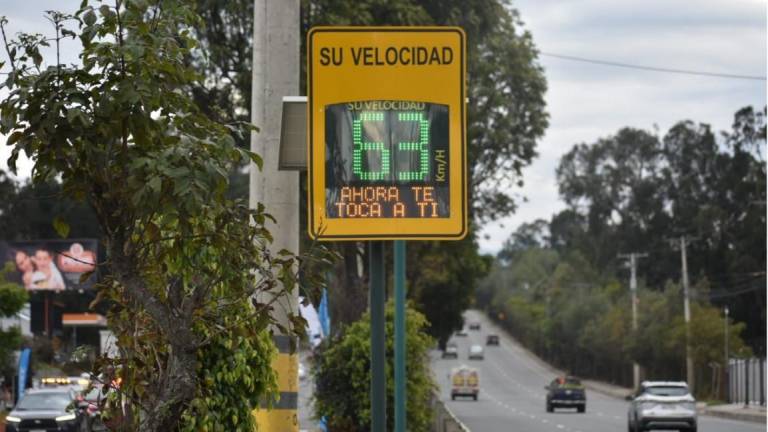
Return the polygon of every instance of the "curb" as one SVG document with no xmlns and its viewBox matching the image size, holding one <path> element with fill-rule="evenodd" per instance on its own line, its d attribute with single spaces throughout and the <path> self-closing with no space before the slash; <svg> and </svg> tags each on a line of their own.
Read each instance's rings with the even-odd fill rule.
<svg viewBox="0 0 768 432">
<path fill-rule="evenodd" d="M 705 408 L 700 411 L 700 415 L 723 418 L 732 420 L 747 421 L 756 423 L 765 424 L 767 417 L 765 412 L 760 413 L 758 412 L 753 412 L 733 411 L 718 409 L 714 407 L 709 408 Z"/>
</svg>

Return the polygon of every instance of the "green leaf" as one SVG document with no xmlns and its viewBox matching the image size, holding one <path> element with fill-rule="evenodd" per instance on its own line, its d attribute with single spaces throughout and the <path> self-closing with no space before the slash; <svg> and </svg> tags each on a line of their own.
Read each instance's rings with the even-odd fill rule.
<svg viewBox="0 0 768 432">
<path fill-rule="evenodd" d="M 61 238 L 67 238 L 70 231 L 70 225 L 58 217 L 55 217 L 53 221 L 53 226 L 55 230 Z"/>
<path fill-rule="evenodd" d="M 97 19 L 96 15 L 93 10 L 94 9 L 91 9 L 84 15 L 83 20 L 85 24 L 90 26 L 94 24 L 95 23 Z"/>
<path fill-rule="evenodd" d="M 19 131 L 16 131 L 10 135 L 6 142 L 7 145 L 12 145 L 18 141 L 23 135 L 23 132 Z"/>
</svg>

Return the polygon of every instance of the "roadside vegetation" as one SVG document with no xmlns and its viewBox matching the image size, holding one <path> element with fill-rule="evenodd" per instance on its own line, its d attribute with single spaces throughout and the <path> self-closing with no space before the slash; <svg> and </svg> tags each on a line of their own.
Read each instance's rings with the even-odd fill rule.
<svg viewBox="0 0 768 432">
<path fill-rule="evenodd" d="M 17 158 L 23 153 L 33 161 L 32 182 L 38 185 L 58 183 L 61 194 L 92 209 L 106 256 L 99 269 L 103 276 L 91 305 L 106 308 L 109 326 L 117 340 L 120 357 L 98 356 L 90 372 L 104 382 L 120 381 L 119 393 L 105 409 L 124 410 L 122 430 L 161 431 L 193 430 L 230 431 L 255 429 L 252 410 L 277 392 L 276 375 L 270 364 L 274 351 L 269 328 L 277 325 L 286 334 L 302 335 L 305 321 L 291 314 L 291 325 L 283 326 L 274 320 L 272 303 L 297 289 L 298 256 L 285 251 L 272 253 L 267 222 L 271 217 L 263 205 L 251 210 L 246 199 L 229 197 L 230 171 L 250 162 L 260 167 L 261 157 L 236 145 L 255 128 L 239 121 L 223 121 L 199 109 L 190 93 L 205 78 L 190 64 L 193 54 L 202 55 L 194 30 L 203 23 L 188 3 L 172 0 L 154 2 L 119 0 L 112 4 L 84 1 L 75 13 L 45 12 L 52 25 L 48 36 L 21 33 L 9 40 L 2 31 L 7 62 L 0 63 L 8 96 L 0 102 L 0 129 L 12 151 L 7 164 L 15 175 Z M 77 44 L 81 49 L 80 64 L 60 63 L 60 45 Z M 72 229 L 65 220 L 57 217 L 52 224 L 60 237 L 68 237 Z M 305 271 L 302 284 L 309 290 L 318 280 Z M 262 304 L 253 299 L 268 290 L 274 299 Z M 56 49 L 50 59 L 43 56 L 47 45 Z M 0 16 L 0 28 L 8 22 Z M 5 185 L 3 193 L 16 188 Z"/>
<path fill-rule="evenodd" d="M 559 190 L 568 207 L 548 221 L 540 220 L 521 225 L 509 238 L 477 294 L 477 303 L 535 353 L 571 373 L 631 386 L 633 358 L 639 362 L 647 379 L 685 379 L 685 331 L 679 238 L 686 235 L 688 268 L 691 282 L 691 343 L 696 373 L 696 394 L 717 399 L 725 348 L 724 306 L 730 307 L 730 354 L 737 357 L 765 353 L 765 265 L 766 256 L 765 181 L 765 113 L 746 108 L 736 112 L 733 130 L 716 135 L 707 125 L 681 121 L 662 138 L 646 131 L 627 128 L 591 144 L 578 144 L 562 158 L 557 173 Z M 630 272 L 620 254 L 632 252 L 649 254 L 638 262 L 638 332 L 632 332 L 631 298 L 628 285 Z"/>
<path fill-rule="evenodd" d="M 315 357 L 313 372 L 316 384 L 314 407 L 317 418 L 325 417 L 330 430 L 341 432 L 370 431 L 371 413 L 370 400 L 370 316 L 367 312 L 361 319 L 351 324 L 333 338 L 324 342 Z M 436 341 L 425 333 L 428 321 L 410 305 L 406 309 L 406 377 L 407 411 L 406 415 L 408 430 L 421 431 L 428 430 L 432 417 L 431 400 L 437 387 L 432 375 L 428 354 Z M 394 343 L 391 337 L 387 339 L 386 353 L 387 395 L 387 430 L 394 430 Z M 386 310 L 386 334 L 394 334 L 394 305 L 389 301 Z"/>
</svg>

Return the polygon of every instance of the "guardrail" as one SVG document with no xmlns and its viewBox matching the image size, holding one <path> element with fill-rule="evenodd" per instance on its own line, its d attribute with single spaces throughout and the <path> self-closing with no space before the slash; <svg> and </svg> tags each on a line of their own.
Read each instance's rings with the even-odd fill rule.
<svg viewBox="0 0 768 432">
<path fill-rule="evenodd" d="M 750 358 L 748 359 L 730 359 L 728 370 L 728 401 L 732 403 L 750 405 L 766 405 L 766 360 L 763 358 Z"/>
<path fill-rule="evenodd" d="M 432 399 L 433 422 L 431 432 L 471 432 L 450 410 L 439 397 L 439 394 L 435 393 Z"/>
</svg>

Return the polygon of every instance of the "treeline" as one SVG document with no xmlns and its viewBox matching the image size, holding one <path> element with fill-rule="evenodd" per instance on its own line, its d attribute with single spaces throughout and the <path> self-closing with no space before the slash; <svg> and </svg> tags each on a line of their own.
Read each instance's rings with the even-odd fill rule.
<svg viewBox="0 0 768 432">
<path fill-rule="evenodd" d="M 647 379 L 685 379 L 685 325 L 683 315 L 680 238 L 685 238 L 692 307 L 691 336 L 698 395 L 713 397 L 717 367 L 724 363 L 724 306 L 730 307 L 730 352 L 737 357 L 765 353 L 766 255 L 765 113 L 747 107 L 736 112 L 732 131 L 715 134 L 709 126 L 688 121 L 677 123 L 662 138 L 643 130 L 625 128 L 594 143 L 576 145 L 561 160 L 556 174 L 560 193 L 568 207 L 547 221 L 539 220 L 521 225 L 509 238 L 477 294 L 477 303 L 536 353 L 572 373 L 631 386 L 633 358 L 640 363 Z M 632 252 L 648 254 L 638 261 L 638 331 L 632 331 L 628 262 L 619 255 Z"/>
</svg>

